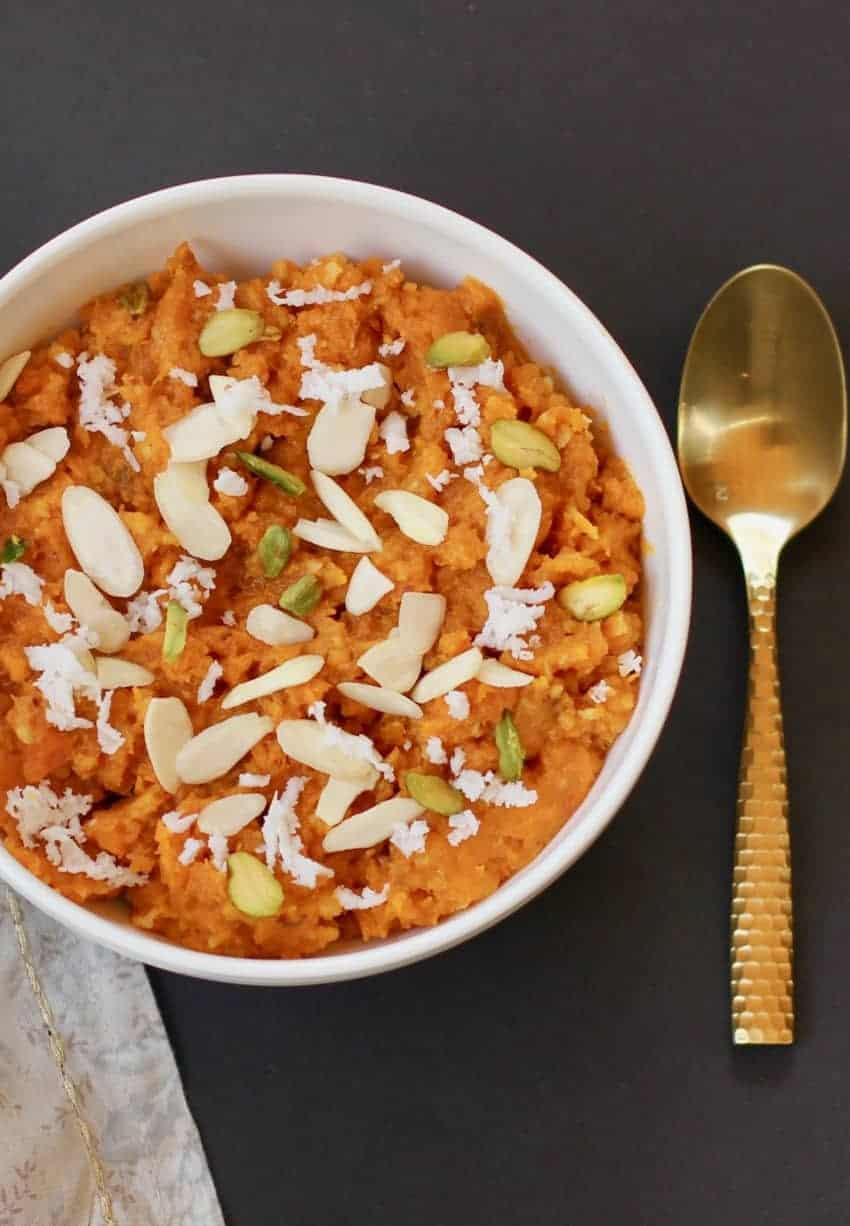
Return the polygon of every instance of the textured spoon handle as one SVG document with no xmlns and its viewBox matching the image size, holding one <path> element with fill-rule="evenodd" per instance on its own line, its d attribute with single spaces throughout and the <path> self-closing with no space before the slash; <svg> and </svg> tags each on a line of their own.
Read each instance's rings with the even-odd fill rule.
<svg viewBox="0 0 850 1226">
<path fill-rule="evenodd" d="M 786 772 L 777 653 L 775 607 L 775 576 L 747 579 L 750 629 L 750 655 L 748 701 L 740 770 L 735 847 L 731 928 L 731 983 L 733 1039 L 735 1044 L 790 1044 L 794 1039 L 792 894 Z"/>
</svg>

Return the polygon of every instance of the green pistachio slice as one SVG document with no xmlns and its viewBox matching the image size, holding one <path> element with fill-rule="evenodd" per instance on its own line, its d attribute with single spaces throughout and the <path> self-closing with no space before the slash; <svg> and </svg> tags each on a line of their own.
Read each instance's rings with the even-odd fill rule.
<svg viewBox="0 0 850 1226">
<path fill-rule="evenodd" d="M 626 581 L 620 573 L 596 576 L 569 584 L 558 593 L 559 603 L 575 618 L 582 621 L 597 621 L 615 613 L 623 604 L 627 595 Z"/>
<path fill-rule="evenodd" d="M 0 564 L 12 563 L 17 561 L 24 556 L 26 549 L 26 543 L 19 537 L 12 534 L 5 542 L 0 553 Z"/>
<path fill-rule="evenodd" d="M 279 607 L 299 617 L 304 617 L 314 610 L 322 595 L 322 586 L 316 577 L 312 575 L 305 575 L 296 581 L 283 592 L 279 599 Z"/>
<path fill-rule="evenodd" d="M 561 464 L 560 451 L 547 435 L 527 422 L 513 419 L 501 419 L 494 422 L 491 428 L 491 449 L 498 459 L 507 466 L 517 469 L 537 468 L 552 472 L 558 471 Z"/>
<path fill-rule="evenodd" d="M 182 653 L 186 645 L 187 639 L 188 613 L 177 601 L 170 601 L 167 607 L 164 637 L 163 642 L 163 658 L 169 662 L 175 662 Z"/>
<path fill-rule="evenodd" d="M 267 480 L 276 485 L 286 493 L 293 496 L 299 496 L 305 492 L 307 486 L 301 479 L 280 467 L 249 452 L 237 451 L 236 454 L 242 463 L 254 474 Z"/>
<path fill-rule="evenodd" d="M 264 319 L 257 311 L 240 308 L 231 308 L 215 312 L 208 320 L 201 332 L 198 343 L 200 351 L 205 356 L 212 357 L 229 355 L 246 346 L 263 338 L 266 327 Z"/>
<path fill-rule="evenodd" d="M 472 333 L 464 331 L 445 333 L 431 344 L 426 355 L 426 363 L 433 368 L 444 368 L 452 366 L 475 366 L 485 361 L 490 355 L 490 348 L 486 339 L 479 333 Z"/>
<path fill-rule="evenodd" d="M 405 774 L 405 784 L 412 798 L 426 809 L 450 817 L 466 809 L 466 801 L 460 792 L 439 776 L 425 773 L 410 771 Z"/>
<path fill-rule="evenodd" d="M 235 908 L 251 918 L 268 918 L 278 915 L 284 901 L 284 892 L 278 880 L 267 866 L 255 856 L 245 852 L 234 852 L 228 856 L 228 895 Z"/>
<path fill-rule="evenodd" d="M 495 739 L 499 754 L 499 773 L 505 781 L 515 781 L 521 778 L 525 757 L 524 749 L 512 717 L 509 711 L 505 711 L 495 729 Z"/>
<path fill-rule="evenodd" d="M 128 286 L 118 294 L 118 302 L 134 318 L 144 314 L 148 306 L 150 294 L 147 282 L 139 281 Z"/>
<path fill-rule="evenodd" d="M 278 577 L 289 561 L 292 551 L 292 536 L 289 530 L 281 525 L 276 524 L 270 526 L 263 535 L 258 546 L 258 553 L 265 578 L 273 579 Z"/>
</svg>

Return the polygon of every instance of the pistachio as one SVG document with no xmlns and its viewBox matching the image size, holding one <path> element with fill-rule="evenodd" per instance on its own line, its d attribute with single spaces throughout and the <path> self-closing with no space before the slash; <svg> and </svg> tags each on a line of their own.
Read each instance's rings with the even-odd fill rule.
<svg viewBox="0 0 850 1226">
<path fill-rule="evenodd" d="M 324 657 L 317 655 L 304 655 L 293 658 L 252 680 L 241 683 L 228 692 L 222 702 L 222 710 L 230 709 L 289 688 L 307 683 L 321 671 L 325 662 Z"/>
<path fill-rule="evenodd" d="M 198 343 L 200 351 L 206 357 L 226 356 L 262 338 L 266 327 L 264 319 L 257 311 L 239 308 L 230 308 L 214 313 L 207 321 L 201 332 Z"/>
<path fill-rule="evenodd" d="M 193 731 L 189 714 L 181 699 L 174 697 L 152 699 L 146 709 L 144 721 L 144 737 L 146 749 L 155 775 L 161 787 L 172 794 L 176 792 L 180 783 L 176 768 L 176 758 L 182 747 L 192 739 Z"/>
<path fill-rule="evenodd" d="M 552 472 L 558 471 L 562 462 L 559 450 L 547 435 L 529 423 L 513 419 L 501 419 L 494 422 L 491 428 L 491 448 L 497 459 L 507 466 L 518 469 L 537 468 Z"/>
<path fill-rule="evenodd" d="M 472 333 L 465 331 L 445 333 L 431 344 L 426 355 L 426 363 L 433 368 L 444 368 L 452 366 L 476 366 L 485 361 L 490 355 L 490 347 L 485 338 L 479 333 Z"/>
<path fill-rule="evenodd" d="M 12 390 L 19 376 L 29 361 L 32 351 L 23 351 L 6 359 L 0 366 L 0 404 L 4 401 Z"/>
<path fill-rule="evenodd" d="M 280 608 L 300 617 L 306 616 L 314 610 L 322 595 L 322 587 L 318 579 L 313 575 L 304 575 L 287 588 L 281 595 L 279 599 Z"/>
<path fill-rule="evenodd" d="M 624 604 L 627 594 L 626 582 L 622 574 L 600 575 L 571 583 L 559 591 L 558 600 L 562 607 L 578 620 L 587 622 L 600 620 L 616 612 Z"/>
<path fill-rule="evenodd" d="M 283 525 L 275 524 L 266 529 L 258 545 L 258 553 L 265 578 L 273 579 L 278 577 L 287 564 L 291 556 L 292 548 L 292 536 L 289 530 Z"/>
<path fill-rule="evenodd" d="M 525 758 L 524 750 L 517 730 L 510 712 L 506 710 L 495 728 L 495 740 L 499 755 L 499 773 L 505 781 L 515 781 L 520 779 Z"/>
<path fill-rule="evenodd" d="M 268 604 L 262 604 L 253 607 L 248 614 L 245 625 L 246 632 L 256 639 L 270 646 L 286 646 L 308 641 L 315 636 L 315 631 L 311 626 Z"/>
<path fill-rule="evenodd" d="M 452 816 L 463 811 L 466 807 L 465 797 L 439 775 L 410 771 L 405 774 L 405 784 L 413 799 L 426 809 L 445 816 Z"/>
<path fill-rule="evenodd" d="M 24 556 L 26 549 L 26 544 L 20 537 L 13 535 L 7 538 L 0 552 L 0 564 L 4 564 L 18 561 Z"/>
<path fill-rule="evenodd" d="M 236 455 L 240 460 L 252 473 L 267 480 L 291 496 L 299 496 L 305 492 L 307 486 L 301 479 L 280 467 L 249 452 L 237 451 Z"/>
<path fill-rule="evenodd" d="M 228 895 L 233 906 L 242 913 L 252 918 L 270 918 L 278 915 L 284 901 L 284 891 L 274 874 L 261 860 L 246 852 L 234 852 L 228 856 Z"/>
<path fill-rule="evenodd" d="M 140 281 L 129 285 L 118 294 L 118 302 L 134 318 L 143 315 L 147 309 L 149 301 L 149 287 L 146 281 Z"/>
<path fill-rule="evenodd" d="M 440 545 L 445 539 L 449 524 L 449 516 L 442 508 L 419 496 L 403 490 L 390 490 L 380 493 L 375 500 L 375 505 L 391 516 L 402 533 L 419 544 L 430 546 Z"/>
<path fill-rule="evenodd" d="M 165 660 L 170 663 L 175 662 L 182 653 L 186 645 L 187 639 L 188 613 L 177 601 L 171 600 L 167 607 L 162 653 Z"/>
<path fill-rule="evenodd" d="M 110 504 L 97 492 L 85 486 L 72 485 L 65 488 L 61 500 L 62 521 L 69 544 L 85 574 L 108 596 L 129 597 L 136 593 L 144 578 L 144 563 L 137 544 L 122 519 Z"/>
</svg>

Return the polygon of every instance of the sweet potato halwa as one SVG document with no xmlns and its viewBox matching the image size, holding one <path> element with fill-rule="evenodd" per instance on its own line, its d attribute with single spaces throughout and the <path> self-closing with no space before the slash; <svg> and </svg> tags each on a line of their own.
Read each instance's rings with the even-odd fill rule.
<svg viewBox="0 0 850 1226">
<path fill-rule="evenodd" d="M 447 292 L 408 281 L 398 263 L 330 256 L 302 268 L 281 260 L 268 277 L 235 284 L 205 272 L 184 244 L 160 273 L 97 298 L 81 310 L 81 323 L 5 369 L 8 389 L 0 406 L 0 541 L 4 562 L 0 578 L 0 827 L 9 851 L 39 877 L 76 902 L 123 894 L 136 924 L 198 950 L 255 957 L 294 957 L 318 953 L 342 938 L 374 938 L 436 921 L 487 896 L 540 851 L 580 804 L 636 705 L 639 664 L 642 495 L 593 422 L 519 346 L 495 293 L 472 279 Z M 268 682 L 233 691 L 275 669 Z"/>
</svg>

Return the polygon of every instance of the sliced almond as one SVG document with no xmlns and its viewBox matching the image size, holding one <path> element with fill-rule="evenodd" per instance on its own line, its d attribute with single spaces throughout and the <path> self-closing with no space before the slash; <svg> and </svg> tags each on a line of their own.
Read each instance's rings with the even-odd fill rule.
<svg viewBox="0 0 850 1226">
<path fill-rule="evenodd" d="M 368 390 L 360 394 L 362 401 L 378 410 L 384 409 L 388 404 L 392 394 L 393 378 L 391 369 L 385 363 L 376 363 L 381 373 L 383 382 L 381 387 Z"/>
<path fill-rule="evenodd" d="M 376 409 L 371 405 L 354 400 L 324 406 L 315 417 L 307 442 L 308 455 L 312 468 L 331 475 L 347 474 L 353 471 L 363 462 L 370 434 L 375 421 Z"/>
<path fill-rule="evenodd" d="M 246 621 L 246 631 L 254 638 L 271 646 L 286 646 L 308 641 L 315 636 L 315 630 L 305 622 L 290 615 L 268 604 L 253 606 L 248 615 Z"/>
<path fill-rule="evenodd" d="M 222 701 L 222 709 L 230 709 L 272 694 L 284 689 L 305 684 L 315 677 L 324 667 L 324 657 L 319 655 L 305 655 L 291 659 L 258 677 L 240 684 L 229 691 Z"/>
<path fill-rule="evenodd" d="M 70 442 L 67 429 L 63 427 L 51 427 L 36 432 L 27 438 L 27 445 L 36 449 L 46 456 L 56 464 L 60 463 L 66 456 L 70 448 Z"/>
<path fill-rule="evenodd" d="M 197 828 L 206 835 L 217 834 L 227 838 L 237 834 L 259 816 L 265 808 L 266 798 L 260 793 L 240 793 L 216 799 L 200 811 L 197 821 Z"/>
<path fill-rule="evenodd" d="M 188 784 L 197 784 L 209 782 L 225 774 L 274 728 L 273 720 L 253 713 L 231 717 L 209 727 L 195 736 L 183 746 L 177 756 L 176 769 L 181 781 Z"/>
<path fill-rule="evenodd" d="M 449 524 L 449 516 L 441 507 L 417 495 L 401 490 L 390 490 L 379 493 L 374 504 L 391 516 L 402 533 L 418 543 L 428 546 L 437 546 L 445 540 Z"/>
<path fill-rule="evenodd" d="M 415 683 L 421 671 L 422 657 L 405 649 L 397 635 L 378 643 L 363 653 L 357 661 L 359 667 L 383 687 L 403 693 L 410 689 Z"/>
<path fill-rule="evenodd" d="M 4 401 L 13 388 L 18 378 L 29 361 L 32 352 L 27 350 L 11 356 L 0 365 L 0 402 Z"/>
<path fill-rule="evenodd" d="M 351 782 L 333 778 L 329 778 L 320 795 L 316 809 L 316 815 L 329 827 L 337 825 L 342 821 L 354 800 L 364 791 L 371 790 L 378 778 L 377 772 L 373 771 L 370 781 Z"/>
<path fill-rule="evenodd" d="M 424 675 L 415 687 L 411 695 L 414 701 L 423 703 L 442 696 L 459 687 L 477 676 L 483 662 L 483 656 L 478 648 L 473 647 L 448 660 Z"/>
<path fill-rule="evenodd" d="M 96 656 L 95 661 L 95 670 L 98 682 L 103 689 L 110 689 L 140 687 L 150 685 L 155 679 L 154 674 L 145 668 L 133 662 L 114 657 Z"/>
<path fill-rule="evenodd" d="M 377 544 L 364 541 L 356 537 L 340 524 L 333 520 L 321 519 L 314 521 L 299 519 L 293 529 L 293 535 L 309 543 L 324 548 L 344 552 L 362 553 L 381 548 L 380 539 L 376 537 Z"/>
<path fill-rule="evenodd" d="M 487 533 L 488 553 L 486 559 L 486 566 L 494 582 L 501 586 L 513 587 L 518 583 L 535 544 L 542 513 L 540 498 L 533 483 L 526 478 L 518 477 L 505 482 L 494 491 L 499 507 L 488 510 Z M 495 533 L 494 528 L 497 523 L 499 527 Z M 507 522 L 507 531 L 502 527 Z"/>
<path fill-rule="evenodd" d="M 212 402 L 197 407 L 162 432 L 168 443 L 173 461 L 184 463 L 206 460 L 217 456 L 222 449 L 248 437 L 253 429 L 256 416 L 254 412 L 237 411 L 224 416 Z"/>
<path fill-rule="evenodd" d="M 119 651 L 130 638 L 130 627 L 125 617 L 115 610 L 89 578 L 81 571 L 67 569 L 64 578 L 64 594 L 65 600 L 78 622 L 83 626 L 95 632 L 98 637 L 97 647 L 99 652 L 109 654 Z"/>
<path fill-rule="evenodd" d="M 498 661 L 490 659 L 485 659 L 476 676 L 476 680 L 483 684 L 497 688 L 510 688 L 523 687 L 529 684 L 534 680 L 534 676 L 522 672 L 505 665 Z"/>
<path fill-rule="evenodd" d="M 68 648 L 77 659 L 85 670 L 96 675 L 96 663 L 93 654 L 81 639 L 71 639 L 65 644 Z"/>
<path fill-rule="evenodd" d="M 195 463 L 170 463 L 164 472 L 154 478 L 154 497 L 165 524 L 186 552 L 201 560 L 217 560 L 224 556 L 231 543 L 231 534 L 226 522 L 209 501 L 209 491 L 205 474 L 206 461 Z"/>
<path fill-rule="evenodd" d="M 151 699 L 146 710 L 144 722 L 144 736 L 147 753 L 157 779 L 163 789 L 172 794 L 176 792 L 180 783 L 176 768 L 176 760 L 179 752 L 191 739 L 193 735 L 191 720 L 187 709 L 181 700 L 175 697 Z"/>
<path fill-rule="evenodd" d="M 424 810 L 421 805 L 409 798 L 399 796 L 374 806 L 348 818 L 327 833 L 323 841 L 324 851 L 334 852 L 372 847 L 388 839 L 397 825 L 401 823 L 407 824 L 420 817 Z"/>
<path fill-rule="evenodd" d="M 336 778 L 352 782 L 362 782 L 373 777 L 374 769 L 366 760 L 347 751 L 346 745 L 349 734 L 335 732 L 333 741 L 329 738 L 327 729 L 321 724 L 312 720 L 284 720 L 277 726 L 277 739 L 283 752 L 295 761 Z"/>
<path fill-rule="evenodd" d="M 417 719 L 422 717 L 423 713 L 421 708 L 409 698 L 395 690 L 354 682 L 345 682 L 337 686 L 338 691 L 347 698 L 369 708 L 388 714 Z"/>
<path fill-rule="evenodd" d="M 64 529 L 71 548 L 85 574 L 106 594 L 118 597 L 129 597 L 135 594 L 144 579 L 144 565 L 141 553 L 128 529 L 114 508 L 97 492 L 85 486 L 73 485 L 67 487 L 62 494 L 61 507 Z"/>
<path fill-rule="evenodd" d="M 400 640 L 403 646 L 411 652 L 423 655 L 430 651 L 437 640 L 446 615 L 446 599 L 441 594 L 406 592 L 402 597 L 399 610 L 398 627 Z"/>
<path fill-rule="evenodd" d="M 354 501 L 333 478 L 315 468 L 310 475 L 318 497 L 334 519 L 352 535 L 374 549 L 380 549 L 381 545 L 380 539 L 367 518 Z"/>
<path fill-rule="evenodd" d="M 16 442 L 6 447 L 2 453 L 2 461 L 6 471 L 6 479 L 13 481 L 19 486 L 21 495 L 26 496 L 39 484 L 47 479 L 54 473 L 56 465 L 46 454 L 24 442 Z"/>
<path fill-rule="evenodd" d="M 392 591 L 395 585 L 373 564 L 369 558 L 364 556 L 358 562 L 350 578 L 345 600 L 346 611 L 358 617 L 375 607 L 382 597 Z"/>
</svg>

